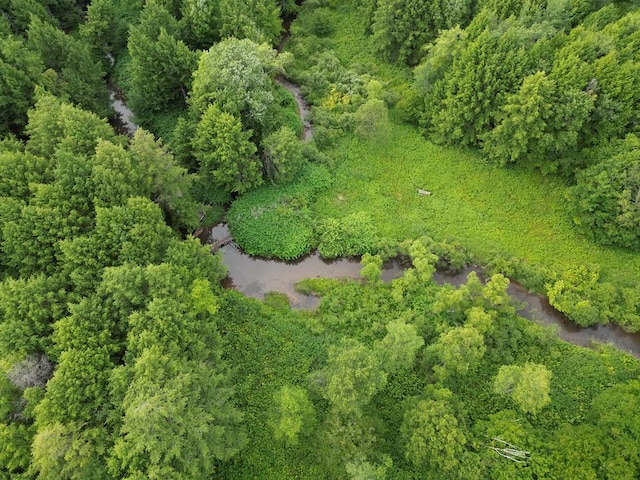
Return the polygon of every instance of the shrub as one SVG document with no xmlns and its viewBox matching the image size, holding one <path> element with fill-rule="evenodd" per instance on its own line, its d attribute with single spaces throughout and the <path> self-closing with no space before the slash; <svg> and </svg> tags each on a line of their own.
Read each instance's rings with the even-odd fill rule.
<svg viewBox="0 0 640 480">
<path fill-rule="evenodd" d="M 236 200 L 228 212 L 227 218 L 230 230 L 237 244 L 249 254 L 291 260 L 309 253 L 315 245 L 315 238 L 311 214 L 308 206 L 315 198 L 319 192 L 330 185 L 331 179 L 327 169 L 317 165 L 306 165 L 296 182 L 285 185 L 264 187 L 251 192 Z"/>
<path fill-rule="evenodd" d="M 339 220 L 334 218 L 328 218 L 320 222 L 317 227 L 319 239 L 318 250 L 323 258 L 331 258 L 361 255 L 365 253 L 373 253 L 379 241 L 377 230 L 369 214 L 364 212 L 358 212 L 347 216 Z"/>
</svg>

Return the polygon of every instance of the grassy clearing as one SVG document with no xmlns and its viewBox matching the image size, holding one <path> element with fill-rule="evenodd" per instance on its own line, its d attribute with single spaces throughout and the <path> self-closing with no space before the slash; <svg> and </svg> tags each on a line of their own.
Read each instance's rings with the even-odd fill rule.
<svg viewBox="0 0 640 480">
<path fill-rule="evenodd" d="M 498 169 L 486 164 L 481 154 L 474 151 L 437 146 L 425 140 L 414 127 L 395 121 L 391 114 L 392 124 L 389 134 L 370 142 L 350 136 L 341 139 L 331 153 L 340 160 L 333 187 L 321 195 L 314 208 L 317 217 L 346 215 L 360 211 L 369 212 L 378 225 L 381 234 L 400 241 L 426 234 L 437 240 L 457 240 L 481 260 L 488 260 L 495 254 L 518 257 L 530 263 L 545 266 L 554 270 L 586 264 L 600 266 L 602 279 L 620 284 L 635 285 L 640 274 L 640 255 L 617 249 L 598 246 L 574 230 L 565 207 L 564 193 L 567 187 L 561 180 L 518 169 Z M 411 81 L 411 70 L 381 61 L 364 33 L 365 19 L 352 2 L 340 2 L 332 12 L 333 32 L 325 41 L 347 67 L 376 76 L 393 89 Z M 433 196 L 417 196 L 417 188 L 433 191 Z M 313 9 L 303 10 L 300 16 L 313 15 Z"/>
<path fill-rule="evenodd" d="M 555 269 L 585 264 L 600 265 L 603 279 L 632 284 L 640 274 L 640 255 L 598 246 L 575 232 L 564 206 L 565 185 L 556 179 L 533 172 L 513 169 L 499 169 L 486 165 L 480 155 L 475 152 L 436 146 L 427 141 L 411 126 L 393 124 L 387 138 L 370 142 L 350 136 L 341 140 L 332 153 L 342 160 L 337 170 L 333 186 L 313 205 L 318 216 L 341 216 L 360 211 L 368 211 L 376 222 L 382 235 L 401 240 L 427 234 L 434 238 L 460 241 L 480 259 L 485 260 L 497 253 L 513 256 Z M 432 191 L 432 196 L 418 196 L 417 188 Z"/>
</svg>

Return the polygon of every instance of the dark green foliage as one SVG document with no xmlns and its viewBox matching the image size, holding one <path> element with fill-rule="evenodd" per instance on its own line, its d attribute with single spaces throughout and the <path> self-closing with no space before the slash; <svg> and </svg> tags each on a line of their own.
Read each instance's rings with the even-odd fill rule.
<svg viewBox="0 0 640 480">
<path fill-rule="evenodd" d="M 258 42 L 273 45 L 277 43 L 281 30 L 280 8 L 277 1 L 273 0 L 219 0 L 220 18 L 220 38 L 234 37 L 239 39 L 246 38 Z"/>
<path fill-rule="evenodd" d="M 435 86 L 431 96 L 427 96 L 427 114 L 422 120 L 438 141 L 446 144 L 478 145 L 483 135 L 493 128 L 498 109 L 504 104 L 506 95 L 516 90 L 525 75 L 529 73 L 529 63 L 521 31 L 513 27 L 501 34 L 486 28 L 476 37 L 460 43 L 460 47 L 450 67 L 439 84 Z M 441 107 L 434 109 L 428 106 L 432 102 Z"/>
<path fill-rule="evenodd" d="M 235 241 L 248 253 L 261 256 L 281 258 L 287 260 L 295 259 L 309 252 L 315 244 L 314 236 L 313 220 L 308 206 L 319 193 L 330 185 L 331 180 L 326 168 L 308 164 L 295 182 L 279 187 L 264 187 L 249 193 L 234 202 L 227 215 L 229 226 Z"/>
<path fill-rule="evenodd" d="M 586 233 L 600 243 L 636 249 L 640 248 L 640 160 L 637 137 L 631 136 L 625 140 L 623 151 L 608 158 L 578 174 L 577 185 L 568 192 L 575 223 Z"/>
<path fill-rule="evenodd" d="M 298 111 L 298 107 L 293 94 L 283 87 L 276 84 L 273 94 L 275 102 L 270 113 L 271 121 L 272 125 L 287 127 L 293 131 L 298 138 L 303 134 L 303 126 Z"/>
<path fill-rule="evenodd" d="M 98 47 L 102 50 L 111 52 L 123 49 L 126 45 L 128 25 L 125 11 L 121 7 L 120 2 L 114 2 L 110 0 L 92 0 L 87 7 L 86 14 L 86 21 L 80 25 L 80 35 L 92 45 Z"/>
<path fill-rule="evenodd" d="M 0 135 L 4 136 L 10 133 L 20 133 L 28 121 L 26 115 L 34 100 L 34 89 L 42 74 L 44 67 L 42 60 L 38 54 L 28 49 L 20 39 L 8 35 L 0 41 L 0 93 L 0 107 L 3 111 L 2 120 L 0 120 Z"/>
<path fill-rule="evenodd" d="M 181 41 L 175 37 L 178 28 L 177 22 L 164 8 L 152 1 L 146 3 L 138 25 L 131 28 L 128 43 L 128 50 L 131 57 L 130 71 L 133 107 L 138 114 L 151 116 L 176 106 L 184 106 L 191 83 L 191 75 L 197 64 L 197 54 L 193 52 Z"/>
<path fill-rule="evenodd" d="M 450 28 L 456 25 L 465 24 L 469 18 L 471 2 L 464 0 L 460 2 L 450 2 L 438 1 L 426 2 L 414 0 L 377 0 L 374 21 L 372 28 L 374 41 L 378 50 L 382 52 L 390 59 L 414 65 L 419 61 L 422 55 L 420 49 L 436 37 L 439 30 Z"/>
<path fill-rule="evenodd" d="M 229 192 L 242 193 L 253 189 L 262 183 L 262 171 L 260 163 L 256 155 L 256 146 L 250 141 L 252 132 L 244 129 L 238 117 L 220 110 L 216 104 L 211 104 L 204 113 L 196 129 L 195 136 L 192 141 L 194 156 L 198 162 L 200 175 L 208 179 L 218 186 Z"/>
<path fill-rule="evenodd" d="M 29 136 L 26 146 L 12 138 L 0 142 L 0 278 L 0 478 L 67 478 L 378 479 L 450 479 L 637 478 L 639 471 L 638 360 L 610 347 L 581 348 L 559 341 L 552 332 L 516 316 L 504 276 L 494 275 L 485 283 L 473 274 L 459 290 L 434 284 L 435 266 L 457 270 L 472 262 L 462 243 L 495 273 L 514 275 L 541 291 L 546 284 L 551 302 L 581 324 L 616 320 L 631 329 L 640 328 L 640 293 L 634 280 L 634 256 L 573 240 L 561 204 L 564 185 L 530 171 L 485 169 L 475 154 L 422 142 L 389 111 L 389 136 L 371 135 L 377 143 L 342 136 L 367 121 L 365 102 L 396 102 L 385 90 L 409 85 L 408 72 L 379 61 L 361 37 L 358 13 L 396 5 L 412 7 L 388 14 L 383 49 L 414 61 L 428 54 L 409 99 L 438 140 L 486 147 L 496 160 L 572 175 L 578 167 L 593 165 L 575 190 L 607 209 L 634 188 L 602 178 L 631 178 L 635 140 L 612 142 L 637 128 L 637 14 L 623 16 L 628 5 L 612 6 L 569 31 L 605 1 L 478 1 L 473 8 L 489 7 L 467 29 L 451 28 L 425 51 L 422 37 L 470 19 L 471 2 L 305 1 L 290 44 L 298 52 L 297 75 L 319 106 L 314 115 L 318 146 L 335 145 L 328 153 L 298 142 L 293 100 L 270 80 L 286 58 L 252 40 L 275 40 L 279 32 L 278 5 L 291 12 L 294 3 L 268 0 L 207 2 L 160 0 L 145 7 L 153 20 L 136 21 L 143 1 L 91 2 L 87 25 L 69 36 L 53 28 L 75 29 L 78 6 L 72 1 L 1 0 L 0 32 L 7 38 L 0 51 L 7 120 L 0 130 Z M 365 252 L 360 281 L 308 279 L 298 289 L 323 296 L 315 313 L 292 310 L 285 295 L 272 292 L 263 303 L 219 287 L 226 271 L 221 258 L 192 238 L 181 240 L 166 223 L 188 231 L 196 227 L 198 210 L 188 192 L 197 190 L 200 201 L 218 208 L 231 198 L 201 172 L 195 185 L 156 138 L 141 129 L 132 140 L 116 137 L 103 120 L 42 92 L 50 91 L 70 100 L 69 85 L 84 105 L 98 93 L 91 84 L 107 61 L 91 57 L 124 46 L 123 28 L 130 23 L 162 53 L 157 61 L 194 58 L 180 40 L 206 48 L 230 32 L 252 41 L 226 40 L 210 51 L 193 104 L 172 140 L 182 164 L 196 172 L 193 139 L 203 118 L 215 132 L 200 130 L 199 161 L 220 147 L 210 140 L 225 133 L 205 112 L 231 116 L 250 153 L 282 161 L 282 185 L 259 188 L 236 200 L 228 215 L 237 242 L 257 253 L 294 259 L 321 243 L 328 256 Z M 401 279 L 381 281 L 382 260 L 399 253 L 413 262 Z M 31 21 L 31 46 L 45 56 L 48 72 L 10 32 L 21 33 Z M 173 124 L 177 113 L 162 106 L 154 112 L 153 125 Z M 21 131 L 35 91 L 39 100 L 26 131 Z M 571 268 L 593 258 L 603 269 Z M 415 188 L 430 188 L 434 195 L 416 197 Z M 521 464 L 503 457 L 521 452 Z M 191 73 L 180 80 L 187 89 Z M 538 195 L 544 202 L 523 202 Z M 315 31 L 296 40 L 303 29 Z"/>
<path fill-rule="evenodd" d="M 593 108 L 593 98 L 583 92 L 573 91 L 557 91 L 556 83 L 546 77 L 542 71 L 534 75 L 526 77 L 519 92 L 510 96 L 502 109 L 503 118 L 501 122 L 491 133 L 483 148 L 487 151 L 488 155 L 502 165 L 509 163 L 520 163 L 530 167 L 538 168 L 544 173 L 552 172 L 563 166 L 563 156 L 576 149 L 578 141 L 578 134 Z"/>
<path fill-rule="evenodd" d="M 61 96 L 85 109 L 95 112 L 101 116 L 106 116 L 108 112 L 108 95 L 106 87 L 103 81 L 104 73 L 101 62 L 95 59 L 90 45 L 81 39 L 66 34 L 51 24 L 33 18 L 29 26 L 27 46 L 41 57 L 44 67 L 51 70 L 46 71 L 47 78 L 42 82 L 46 90 L 55 95 Z"/>
</svg>

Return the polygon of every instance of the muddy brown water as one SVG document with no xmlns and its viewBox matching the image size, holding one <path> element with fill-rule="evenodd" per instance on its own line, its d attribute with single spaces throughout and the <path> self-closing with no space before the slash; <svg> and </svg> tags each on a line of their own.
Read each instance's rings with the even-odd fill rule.
<svg viewBox="0 0 640 480">
<path fill-rule="evenodd" d="M 287 295 L 293 308 L 302 309 L 315 309 L 319 303 L 318 298 L 301 294 L 295 291 L 294 284 L 306 278 L 359 278 L 361 266 L 358 259 L 340 259 L 332 261 L 324 261 L 317 252 L 294 262 L 286 262 L 253 257 L 244 253 L 235 244 L 231 243 L 220 249 L 229 273 L 223 284 L 226 288 L 233 288 L 252 298 L 263 299 L 265 294 L 271 291 L 279 292 Z M 556 330 L 560 338 L 577 345 L 588 346 L 594 343 L 611 343 L 618 348 L 640 358 L 640 334 L 625 332 L 619 325 L 610 324 L 583 328 L 572 322 L 550 305 L 547 298 L 529 292 L 516 282 L 511 281 L 507 292 L 520 304 L 519 315 L 541 325 L 550 327 Z M 435 282 L 441 285 L 448 284 L 458 287 L 466 283 L 468 273 L 475 271 L 481 279 L 483 274 L 476 268 L 469 268 L 455 275 L 437 270 L 433 277 Z M 229 235 L 229 230 L 224 223 L 204 230 L 200 238 L 205 243 L 212 243 Z M 403 276 L 404 268 L 397 262 L 389 262 L 384 265 L 383 280 L 388 281 Z"/>
<path fill-rule="evenodd" d="M 137 130 L 137 125 L 132 121 L 134 114 L 125 104 L 125 100 L 121 92 L 114 85 L 108 85 L 109 90 L 111 106 L 115 114 L 111 117 L 110 122 L 117 132 L 124 135 L 133 136 Z"/>
</svg>

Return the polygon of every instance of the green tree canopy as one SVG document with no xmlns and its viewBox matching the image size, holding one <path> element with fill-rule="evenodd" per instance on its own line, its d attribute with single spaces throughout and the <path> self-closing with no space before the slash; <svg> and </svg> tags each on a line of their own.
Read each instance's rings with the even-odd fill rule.
<svg viewBox="0 0 640 480">
<path fill-rule="evenodd" d="M 623 150 L 579 173 L 576 186 L 569 191 L 568 196 L 571 201 L 571 207 L 575 222 L 581 230 L 587 233 L 600 243 L 607 245 L 615 245 L 635 249 L 640 248 L 640 143 L 637 137 L 631 135 L 625 140 Z"/>
<path fill-rule="evenodd" d="M 194 147 L 194 154 L 199 163 L 199 173 L 211 179 L 218 185 L 228 191 L 242 193 L 262 184 L 262 167 L 256 155 L 257 149 L 251 141 L 251 131 L 244 130 L 241 121 L 234 115 L 220 110 L 217 105 L 213 104 L 208 107 L 198 125 L 193 143 Z"/>
<path fill-rule="evenodd" d="M 433 392 L 433 399 L 417 400 L 413 406 L 406 410 L 401 428 L 401 435 L 406 444 L 406 458 L 419 469 L 424 465 L 438 469 L 450 475 L 454 473 L 459 464 L 461 456 L 465 449 L 466 437 L 464 432 L 450 405 L 452 394 L 448 389 L 441 389 Z"/>
<path fill-rule="evenodd" d="M 387 376 L 377 356 L 364 345 L 352 339 L 344 339 L 339 346 L 330 347 L 328 362 L 325 373 L 328 380 L 323 394 L 337 411 L 346 414 L 360 415 L 362 407 L 369 403 L 374 394 L 382 389 L 386 384 Z"/>
<path fill-rule="evenodd" d="M 550 388 L 550 381 L 553 374 L 544 365 L 527 362 L 523 366 L 513 365 L 505 365 L 501 367 L 494 381 L 494 392 L 502 394 L 508 394 L 523 411 L 529 413 L 536 413 L 552 401 L 549 396 Z"/>
</svg>

